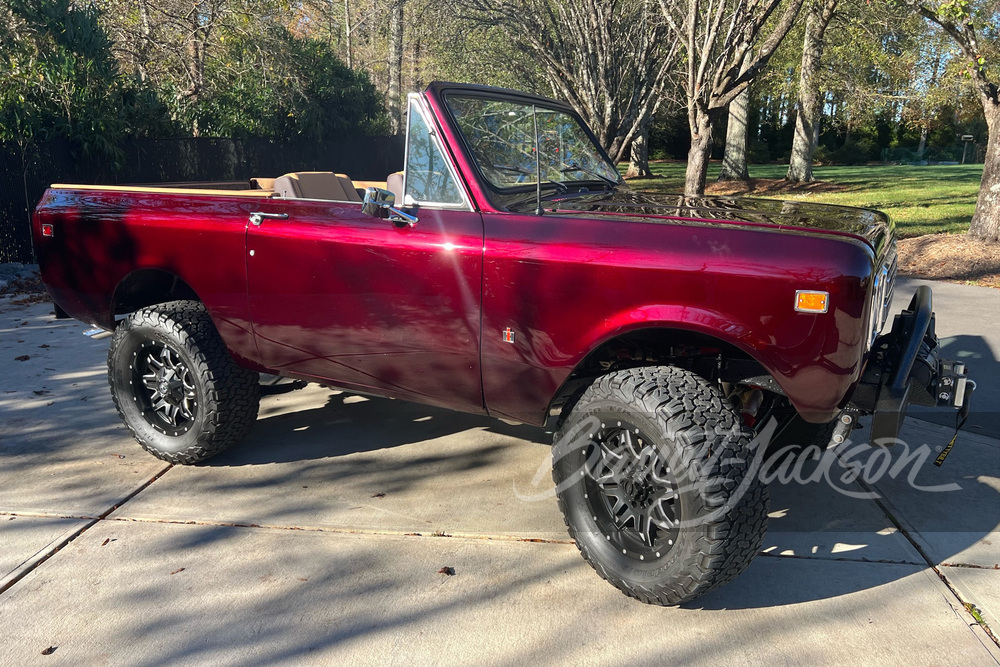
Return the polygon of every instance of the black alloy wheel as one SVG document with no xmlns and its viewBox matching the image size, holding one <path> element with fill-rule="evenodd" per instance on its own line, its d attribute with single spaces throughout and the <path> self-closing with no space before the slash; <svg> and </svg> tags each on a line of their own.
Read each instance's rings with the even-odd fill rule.
<svg viewBox="0 0 1000 667">
<path fill-rule="evenodd" d="M 603 422 L 586 451 L 587 471 L 585 482 L 592 509 L 601 516 L 596 520 L 605 525 L 612 525 L 617 529 L 604 536 L 625 554 L 640 561 L 655 560 L 673 547 L 681 524 L 678 484 L 662 451 L 653 445 L 653 441 L 631 422 L 611 417 L 611 423 Z"/>
</svg>

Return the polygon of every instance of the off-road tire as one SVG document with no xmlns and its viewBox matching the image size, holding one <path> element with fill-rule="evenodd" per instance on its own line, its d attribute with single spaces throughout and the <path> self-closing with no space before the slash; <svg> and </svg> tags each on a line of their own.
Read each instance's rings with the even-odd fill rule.
<svg viewBox="0 0 1000 667">
<path fill-rule="evenodd" d="M 759 551 L 767 528 L 768 491 L 757 475 L 761 456 L 752 432 L 717 388 L 696 374 L 674 367 L 660 366 L 619 370 L 596 379 L 571 406 L 553 440 L 553 473 L 559 505 L 570 533 L 584 557 L 600 575 L 626 594 L 649 604 L 673 605 L 692 600 L 740 575 Z M 607 482 L 613 475 L 604 463 L 612 446 L 602 440 L 633 443 L 620 451 L 643 450 L 622 468 L 621 483 L 610 483 L 619 496 L 629 489 L 638 493 L 634 508 L 644 504 L 663 509 L 647 510 L 665 520 L 672 511 L 677 526 L 648 524 L 645 530 L 622 529 L 600 478 Z M 651 500 L 643 490 L 643 478 L 647 489 L 655 489 L 661 500 Z"/>
<path fill-rule="evenodd" d="M 235 364 L 203 305 L 195 301 L 173 301 L 138 310 L 119 323 L 113 335 L 108 356 L 108 376 L 114 403 L 122 420 L 142 447 L 157 458 L 177 464 L 194 464 L 212 457 L 243 438 L 255 422 L 260 400 L 259 374 Z M 173 426 L 154 408 L 141 374 L 153 368 L 147 364 L 147 358 L 164 355 L 183 371 L 191 398 L 177 420 L 182 424 Z"/>
</svg>

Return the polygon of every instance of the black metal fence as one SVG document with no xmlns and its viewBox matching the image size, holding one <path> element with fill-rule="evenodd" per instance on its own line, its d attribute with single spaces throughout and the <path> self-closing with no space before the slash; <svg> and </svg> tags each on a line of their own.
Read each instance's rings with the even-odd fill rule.
<svg viewBox="0 0 1000 667">
<path fill-rule="evenodd" d="M 13 144 L 0 144 L 0 262 L 33 262 L 30 230 L 30 214 L 47 187 L 55 182 L 91 184 L 161 183 L 191 181 L 243 181 L 255 177 L 275 177 L 292 171 L 333 171 L 347 174 L 355 180 L 384 180 L 388 174 L 402 169 L 404 156 L 403 137 L 369 137 L 359 136 L 336 141 L 304 143 L 280 143 L 259 139 L 238 140 L 203 138 L 136 140 L 122 146 L 124 158 L 117 166 L 110 161 L 82 160 L 74 157 L 70 145 L 62 141 L 45 142 L 25 149 Z"/>
</svg>

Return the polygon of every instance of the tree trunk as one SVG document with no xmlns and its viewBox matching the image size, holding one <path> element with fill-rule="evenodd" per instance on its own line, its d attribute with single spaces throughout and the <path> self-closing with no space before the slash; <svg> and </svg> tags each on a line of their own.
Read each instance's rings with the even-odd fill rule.
<svg viewBox="0 0 1000 667">
<path fill-rule="evenodd" d="M 423 80 L 423 75 L 425 70 L 423 66 L 424 60 L 423 54 L 424 46 L 419 35 L 418 35 L 412 47 L 412 54 L 410 70 L 410 90 L 423 90 L 426 86 Z"/>
<path fill-rule="evenodd" d="M 139 77 L 142 82 L 147 82 L 148 76 L 147 65 L 149 61 L 149 52 L 151 44 L 151 34 L 152 34 L 148 9 L 146 0 L 140 0 L 139 5 L 141 38 L 138 49 L 136 61 L 136 70 Z"/>
<path fill-rule="evenodd" d="M 403 132 L 401 93 L 402 87 L 401 83 L 403 50 L 403 31 L 404 25 L 403 16 L 404 0 L 395 0 L 391 8 L 389 28 L 390 33 L 389 60 L 388 66 L 389 78 L 387 101 L 391 130 L 395 135 Z"/>
<path fill-rule="evenodd" d="M 344 46 L 347 47 L 347 69 L 354 69 L 354 50 L 351 43 L 351 32 L 354 28 L 351 28 L 351 0 L 344 0 Z M 330 23 L 333 24 L 332 18 Z"/>
<path fill-rule="evenodd" d="M 917 149 L 916 156 L 917 160 L 920 161 L 923 159 L 923 156 L 926 149 L 926 143 L 928 135 L 928 128 L 926 124 L 921 126 L 921 130 L 920 137 Z"/>
<path fill-rule="evenodd" d="M 983 99 L 983 106 L 988 128 L 988 140 L 981 183 L 975 211 L 971 221 L 968 236 L 980 240 L 993 243 L 1000 243 L 1000 101 Z"/>
<path fill-rule="evenodd" d="M 749 176 L 747 162 L 747 143 L 749 96 L 749 87 L 730 103 L 728 113 L 728 118 L 725 151 L 718 181 L 749 181 Z M 750 50 L 741 65 L 741 75 L 745 72 L 750 59 Z"/>
<path fill-rule="evenodd" d="M 924 107 L 922 113 L 921 120 L 922 120 L 920 137 L 917 150 L 916 158 L 918 162 L 923 161 L 929 132 L 929 125 L 932 119 L 928 117 L 928 110 Z M 941 55 L 936 53 L 932 59 L 931 76 L 930 74 L 929 88 L 933 88 L 937 85 L 941 61 Z"/>
<path fill-rule="evenodd" d="M 824 5 L 814 4 L 807 18 L 801 63 L 795 130 L 788 171 L 785 179 L 795 182 L 810 182 L 814 180 L 812 169 L 813 157 L 818 144 L 819 126 L 821 119 L 821 97 L 818 92 L 816 79 L 823 51 L 823 40 L 826 29 L 836 8 L 838 0 L 828 0 Z"/>
<path fill-rule="evenodd" d="M 197 108 L 203 90 L 204 80 L 204 44 L 198 40 L 199 31 L 195 30 L 188 40 L 187 49 L 188 62 L 187 67 L 190 85 L 184 94 L 187 103 L 193 108 Z M 191 132 L 194 137 L 200 136 L 200 129 L 196 115 L 192 121 Z"/>
<path fill-rule="evenodd" d="M 718 181 L 748 181 L 749 177 L 747 161 L 747 144 L 749 93 L 747 89 L 730 104 L 726 140 L 726 147 Z"/>
<path fill-rule="evenodd" d="M 708 165 L 713 143 L 712 138 L 714 122 L 713 114 L 696 107 L 689 112 L 689 126 L 691 134 L 691 146 L 689 150 L 685 178 L 684 194 L 690 196 L 704 195 Z"/>
<path fill-rule="evenodd" d="M 649 166 L 648 155 L 648 141 L 649 125 L 647 121 L 636 134 L 631 144 L 630 153 L 630 163 L 624 178 L 647 178 L 653 176 Z"/>
<path fill-rule="evenodd" d="M 349 69 L 353 69 L 352 29 L 351 22 L 350 0 L 344 0 L 345 22 L 344 26 L 346 47 L 347 65 Z"/>
</svg>

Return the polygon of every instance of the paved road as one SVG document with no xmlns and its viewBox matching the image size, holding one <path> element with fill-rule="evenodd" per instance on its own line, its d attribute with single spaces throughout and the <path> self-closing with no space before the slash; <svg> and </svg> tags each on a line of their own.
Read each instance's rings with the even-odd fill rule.
<svg viewBox="0 0 1000 667">
<path fill-rule="evenodd" d="M 361 663 L 523 664 L 536 662 L 750 664 L 998 664 L 1000 649 L 964 606 L 972 603 L 995 629 L 1000 625 L 1000 442 L 969 428 L 942 469 L 920 461 L 950 438 L 949 428 L 909 419 L 904 435 L 909 459 L 855 447 L 839 454 L 862 467 L 861 480 L 847 480 L 837 459 L 803 460 L 771 483 L 772 515 L 763 553 L 738 580 L 686 606 L 655 608 L 627 599 L 595 575 L 568 540 L 549 488 L 548 433 L 397 401 L 369 399 L 314 387 L 264 398 L 258 422 L 247 441 L 202 466 L 171 467 L 143 453 L 120 424 L 109 401 L 104 368 L 107 342 L 84 339 L 80 323 L 52 320 L 45 305 L 19 306 L 0 299 L 0 665 L 63 664 L 308 664 Z M 997 362 L 996 328 L 978 334 Z M 936 308 L 944 324 L 949 297 L 939 294 Z"/>
</svg>

